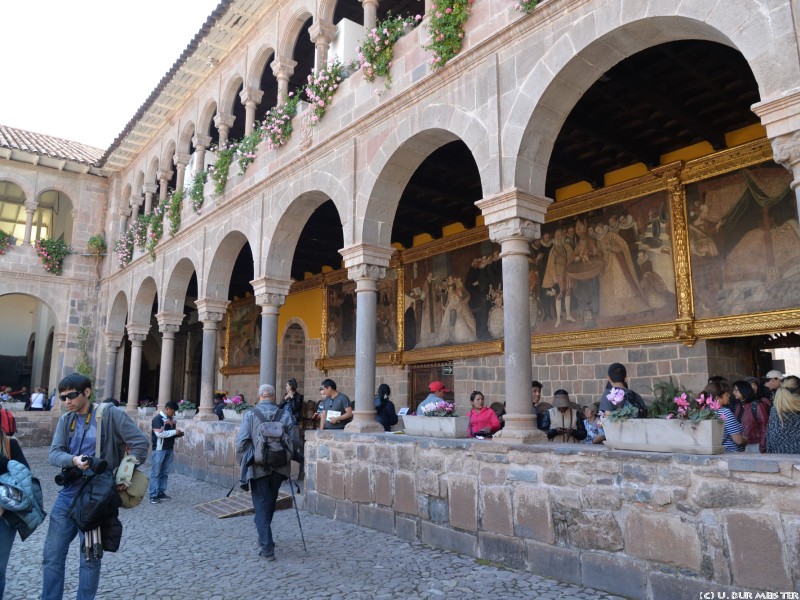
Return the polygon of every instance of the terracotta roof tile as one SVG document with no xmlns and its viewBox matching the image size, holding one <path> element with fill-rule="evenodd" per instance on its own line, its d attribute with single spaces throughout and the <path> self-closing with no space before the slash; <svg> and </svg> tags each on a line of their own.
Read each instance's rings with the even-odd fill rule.
<svg viewBox="0 0 800 600">
<path fill-rule="evenodd" d="M 52 136 L 27 131 L 6 126 L 0 124 L 0 148 L 8 148 L 48 157 L 62 159 L 97 166 L 101 157 L 103 156 L 104 150 L 76 142 Z"/>
</svg>

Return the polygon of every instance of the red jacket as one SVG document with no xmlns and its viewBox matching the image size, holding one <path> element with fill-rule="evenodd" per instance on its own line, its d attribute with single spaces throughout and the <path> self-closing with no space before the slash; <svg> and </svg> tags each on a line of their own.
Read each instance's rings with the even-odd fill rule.
<svg viewBox="0 0 800 600">
<path fill-rule="evenodd" d="M 751 402 L 740 404 L 736 407 L 735 415 L 742 425 L 743 433 L 746 438 L 748 444 L 759 444 L 760 453 L 766 453 L 766 437 L 767 427 L 770 411 L 770 406 L 767 400 L 763 398 L 754 403 Z"/>
<path fill-rule="evenodd" d="M 488 427 L 491 433 L 497 432 L 501 427 L 499 420 L 496 414 L 491 408 L 485 406 L 479 411 L 472 409 L 469 414 L 469 424 L 468 431 L 469 437 L 474 437 L 482 430 Z"/>
</svg>

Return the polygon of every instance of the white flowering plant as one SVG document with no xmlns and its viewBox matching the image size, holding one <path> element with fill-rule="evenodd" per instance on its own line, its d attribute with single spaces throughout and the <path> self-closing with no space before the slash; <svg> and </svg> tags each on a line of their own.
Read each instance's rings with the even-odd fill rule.
<svg viewBox="0 0 800 600">
<path fill-rule="evenodd" d="M 440 401 L 423 406 L 421 410 L 422 416 L 439 417 L 455 417 L 455 407 L 453 403 L 449 403 L 441 399 Z"/>
</svg>

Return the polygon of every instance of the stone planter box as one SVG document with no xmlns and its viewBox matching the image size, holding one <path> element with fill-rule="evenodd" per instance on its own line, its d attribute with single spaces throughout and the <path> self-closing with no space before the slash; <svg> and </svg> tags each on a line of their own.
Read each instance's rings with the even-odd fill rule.
<svg viewBox="0 0 800 600">
<path fill-rule="evenodd" d="M 612 422 L 607 420 L 603 423 L 606 439 L 605 445 L 611 449 L 663 452 L 676 452 L 694 454 L 718 454 L 724 452 L 722 441 L 724 425 L 716 421 L 704 420 L 695 425 L 688 421 L 660 419 L 631 419 L 623 421 Z"/>
<path fill-rule="evenodd" d="M 24 402 L 5 402 L 1 404 L 3 408 L 10 410 L 13 412 L 23 412 L 25 404 Z"/>
<path fill-rule="evenodd" d="M 229 421 L 241 421 L 243 413 L 238 413 L 232 409 L 223 409 L 224 420 Z"/>
<path fill-rule="evenodd" d="M 176 413 L 177 417 L 180 418 L 185 418 L 190 419 L 194 417 L 197 413 L 196 409 L 192 410 L 190 410 L 180 411 Z"/>
<path fill-rule="evenodd" d="M 151 415 L 155 413 L 156 411 L 156 407 L 137 407 L 137 411 L 139 415 L 144 416 Z"/>
<path fill-rule="evenodd" d="M 402 415 L 405 434 L 412 435 L 453 438 L 464 438 L 468 437 L 468 433 L 469 417 L 434 417 Z"/>
</svg>

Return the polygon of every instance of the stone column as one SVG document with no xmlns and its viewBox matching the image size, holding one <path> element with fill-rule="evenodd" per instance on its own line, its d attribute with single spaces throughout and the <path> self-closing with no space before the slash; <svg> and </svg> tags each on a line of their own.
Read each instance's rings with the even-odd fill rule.
<svg viewBox="0 0 800 600">
<path fill-rule="evenodd" d="M 144 195 L 144 214 L 150 214 L 152 211 L 152 206 L 154 194 L 158 191 L 158 187 L 155 184 L 149 183 L 143 185 L 142 191 Z"/>
<path fill-rule="evenodd" d="M 190 155 L 185 153 L 175 153 L 173 156 L 173 160 L 177 170 L 176 185 L 176 191 L 183 190 L 185 182 L 185 171 L 190 159 Z"/>
<path fill-rule="evenodd" d="M 33 222 L 35 211 L 38 205 L 38 203 L 34 201 L 26 201 L 24 204 L 26 215 L 26 220 L 23 241 L 24 244 L 30 244 L 31 242 Z"/>
<path fill-rule="evenodd" d="M 205 170 L 205 155 L 206 149 L 211 145 L 211 137 L 207 135 L 196 134 L 192 141 L 195 148 L 197 158 L 196 165 L 197 172 Z"/>
<path fill-rule="evenodd" d="M 800 214 L 800 128 L 800 91 L 795 90 L 782 96 L 775 100 L 767 101 L 754 104 L 751 108 L 760 118 L 762 123 L 765 127 L 773 149 L 775 162 L 783 166 L 792 173 L 793 179 L 790 185 L 795 194 L 797 206 Z"/>
<path fill-rule="evenodd" d="M 256 304 L 262 307 L 262 321 L 260 355 L 260 371 L 259 384 L 270 384 L 278 388 L 277 381 L 278 333 L 278 322 L 279 312 L 291 285 L 291 281 L 286 281 L 262 277 L 262 278 L 251 281 L 256 298 Z"/>
<path fill-rule="evenodd" d="M 228 304 L 228 300 L 200 299 L 195 302 L 199 315 L 199 319 L 203 324 L 203 332 L 201 370 L 201 382 L 198 418 L 202 420 L 213 420 L 217 418 L 213 411 L 213 400 L 216 366 L 217 332 L 218 324 L 225 316 Z"/>
<path fill-rule="evenodd" d="M 168 185 L 173 175 L 173 171 L 159 171 L 157 176 L 159 183 L 159 201 L 161 205 L 167 198 L 168 189 Z"/>
<path fill-rule="evenodd" d="M 537 429 L 530 403 L 532 366 L 530 308 L 528 273 L 531 240 L 540 236 L 540 223 L 544 222 L 545 211 L 552 200 L 532 196 L 518 190 L 513 190 L 476 202 L 489 229 L 490 238 L 501 245 L 504 324 L 504 340 L 506 407 L 505 427 L 501 433 L 501 437 L 523 442 L 542 440 L 545 434 Z"/>
<path fill-rule="evenodd" d="M 120 345 L 123 337 L 122 333 L 105 332 L 105 338 L 107 354 L 107 359 L 105 379 L 105 383 L 103 393 L 106 397 L 113 397 L 116 380 L 116 367 Z"/>
<path fill-rule="evenodd" d="M 126 411 L 132 418 L 136 418 L 138 405 L 140 384 L 140 375 L 142 359 L 142 349 L 143 343 L 146 339 L 150 328 L 150 324 L 128 324 L 126 327 L 131 344 L 130 367 L 128 389 L 128 395 Z"/>
<path fill-rule="evenodd" d="M 385 272 L 394 249 L 363 244 L 346 248 L 341 251 L 349 278 L 356 282 L 357 303 L 356 308 L 355 403 L 354 418 L 346 427 L 349 431 L 361 432 L 382 431 L 382 426 L 376 421 L 374 406 L 377 336 L 376 326 L 377 308 L 377 281 L 385 276 Z"/>
<path fill-rule="evenodd" d="M 132 198 L 130 203 L 131 211 L 131 222 L 137 220 L 140 211 L 141 203 L 141 197 L 137 198 Z"/>
<path fill-rule="evenodd" d="M 254 128 L 256 108 L 263 98 L 263 91 L 256 88 L 244 88 L 240 93 L 240 98 L 245 108 L 245 127 L 244 132 L 245 136 L 251 134 Z"/>
<path fill-rule="evenodd" d="M 434 2 L 434 0 L 425 0 L 424 6 L 425 12 L 425 16 L 427 16 L 431 14 Z"/>
<path fill-rule="evenodd" d="M 229 131 L 235 121 L 235 116 L 227 114 L 221 113 L 214 116 L 214 121 L 219 133 L 219 148 L 222 149 L 226 147 L 228 142 Z"/>
<path fill-rule="evenodd" d="M 118 214 L 119 218 L 118 227 L 118 232 L 120 236 L 126 231 L 129 217 L 132 215 L 132 209 L 129 207 L 121 207 Z"/>
<path fill-rule="evenodd" d="M 64 368 L 67 345 L 67 333 L 55 333 L 54 336 L 58 350 L 56 378 L 56 387 L 64 376 Z M 63 404 L 59 399 L 53 409 L 53 410 L 58 412 L 59 414 L 63 412 Z"/>
<path fill-rule="evenodd" d="M 379 0 L 359 0 L 362 2 L 364 14 L 363 21 L 363 25 L 368 32 L 375 28 L 377 20 L 377 11 L 379 3 Z"/>
<path fill-rule="evenodd" d="M 315 47 L 315 70 L 318 72 L 325 68 L 328 61 L 328 52 L 330 44 L 336 36 L 337 30 L 335 26 L 329 23 L 321 22 L 315 22 L 309 29 L 310 38 Z"/>
<path fill-rule="evenodd" d="M 278 82 L 278 93 L 277 104 L 279 105 L 285 101 L 288 97 L 288 92 L 289 80 L 292 75 L 298 62 L 290 60 L 275 59 L 271 64 L 273 72 Z"/>
<path fill-rule="evenodd" d="M 158 313 L 156 317 L 162 337 L 162 341 L 158 398 L 158 407 L 163 410 L 165 403 L 171 400 L 174 360 L 175 335 L 179 330 L 182 322 L 184 318 L 184 314 Z"/>
</svg>

